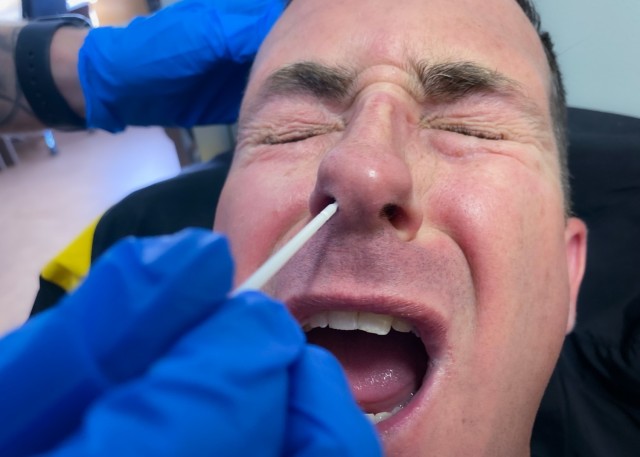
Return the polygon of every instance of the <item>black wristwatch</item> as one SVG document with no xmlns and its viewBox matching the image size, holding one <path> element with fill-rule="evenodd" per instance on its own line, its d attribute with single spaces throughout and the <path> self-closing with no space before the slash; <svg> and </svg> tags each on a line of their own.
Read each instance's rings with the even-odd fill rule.
<svg viewBox="0 0 640 457">
<path fill-rule="evenodd" d="M 22 28 L 18 36 L 14 56 L 18 80 L 25 97 L 29 103 L 35 116 L 46 126 L 63 130 L 73 130 L 86 128 L 86 120 L 76 114 L 68 104 L 59 91 L 54 81 L 51 70 L 50 51 L 53 36 L 59 28 L 68 26 L 82 28 L 92 27 L 90 23 L 84 16 L 70 14 L 37 18 Z"/>
</svg>

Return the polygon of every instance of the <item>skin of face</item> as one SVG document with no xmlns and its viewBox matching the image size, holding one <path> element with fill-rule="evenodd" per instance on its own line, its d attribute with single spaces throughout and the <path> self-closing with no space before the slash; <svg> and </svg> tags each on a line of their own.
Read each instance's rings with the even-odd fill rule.
<svg viewBox="0 0 640 457">
<path fill-rule="evenodd" d="M 242 282 L 328 203 L 336 199 L 340 210 L 266 287 L 265 291 L 284 302 L 301 322 L 317 311 L 331 309 L 359 310 L 404 317 L 419 329 L 432 361 L 426 382 L 404 410 L 377 426 L 388 456 L 528 456 L 531 427 L 542 395 L 575 314 L 575 302 L 585 263 L 586 228 L 580 220 L 565 217 L 556 146 L 549 111 L 550 76 L 544 52 L 533 28 L 514 0 L 351 0 L 296 0 L 290 5 L 265 42 L 255 62 L 243 104 L 236 155 L 218 207 L 215 230 L 228 234 L 237 265 L 236 283 Z M 488 91 L 450 100 L 421 96 L 414 61 L 432 63 L 465 61 L 498 72 L 516 84 L 518 96 Z M 337 100 L 301 91 L 268 93 L 270 74 L 296 62 L 315 62 L 357 74 L 349 94 Z"/>
</svg>

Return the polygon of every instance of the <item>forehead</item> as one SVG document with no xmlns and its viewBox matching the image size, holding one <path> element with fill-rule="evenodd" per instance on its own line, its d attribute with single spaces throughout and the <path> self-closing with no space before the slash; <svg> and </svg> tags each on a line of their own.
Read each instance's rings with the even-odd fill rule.
<svg viewBox="0 0 640 457">
<path fill-rule="evenodd" d="M 352 68 L 358 72 L 376 65 L 391 65 L 405 70 L 411 61 L 431 61 L 436 62 L 453 60 L 474 62 L 503 74 L 519 82 L 530 98 L 537 100 L 548 110 L 550 76 L 545 55 L 535 30 L 514 0 L 294 0 L 269 35 L 256 59 L 246 98 L 251 98 L 272 72 L 287 65 L 301 61 L 315 61 L 327 64 Z"/>
</svg>

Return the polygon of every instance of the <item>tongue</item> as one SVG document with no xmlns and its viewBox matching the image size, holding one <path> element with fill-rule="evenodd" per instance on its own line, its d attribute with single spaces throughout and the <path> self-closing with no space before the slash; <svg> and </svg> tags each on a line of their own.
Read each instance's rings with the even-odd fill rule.
<svg viewBox="0 0 640 457">
<path fill-rule="evenodd" d="M 420 340 L 414 334 L 392 331 L 387 335 L 381 336 L 359 331 L 344 331 L 329 329 L 314 329 L 307 333 L 309 342 L 326 348 L 336 356 L 344 369 L 356 401 L 364 411 L 370 413 L 389 412 L 399 405 L 404 405 L 419 388 L 427 368 L 428 357 Z"/>
</svg>

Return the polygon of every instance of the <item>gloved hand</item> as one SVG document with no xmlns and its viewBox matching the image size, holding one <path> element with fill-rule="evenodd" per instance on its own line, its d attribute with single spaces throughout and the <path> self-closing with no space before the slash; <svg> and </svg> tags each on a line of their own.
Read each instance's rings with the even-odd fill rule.
<svg viewBox="0 0 640 457">
<path fill-rule="evenodd" d="M 259 293 L 249 292 L 228 300 L 232 279 L 232 264 L 225 239 L 208 231 L 191 229 L 170 237 L 123 241 L 105 254 L 96 264 L 83 284 L 57 307 L 32 320 L 0 341 L 0 456 L 42 455 L 47 456 L 236 456 L 380 456 L 379 444 L 372 427 L 351 398 L 345 379 L 335 359 L 324 350 L 305 344 L 303 334 L 284 306 Z"/>
<path fill-rule="evenodd" d="M 190 126 L 218 123 L 230 123 L 236 120 L 248 73 L 257 49 L 283 9 L 284 0 L 183 0 L 168 7 L 149 17 L 135 19 L 125 28 L 103 27 L 90 31 L 80 51 L 78 67 L 80 80 L 85 98 L 87 126 L 118 133 L 128 125 Z"/>
</svg>

